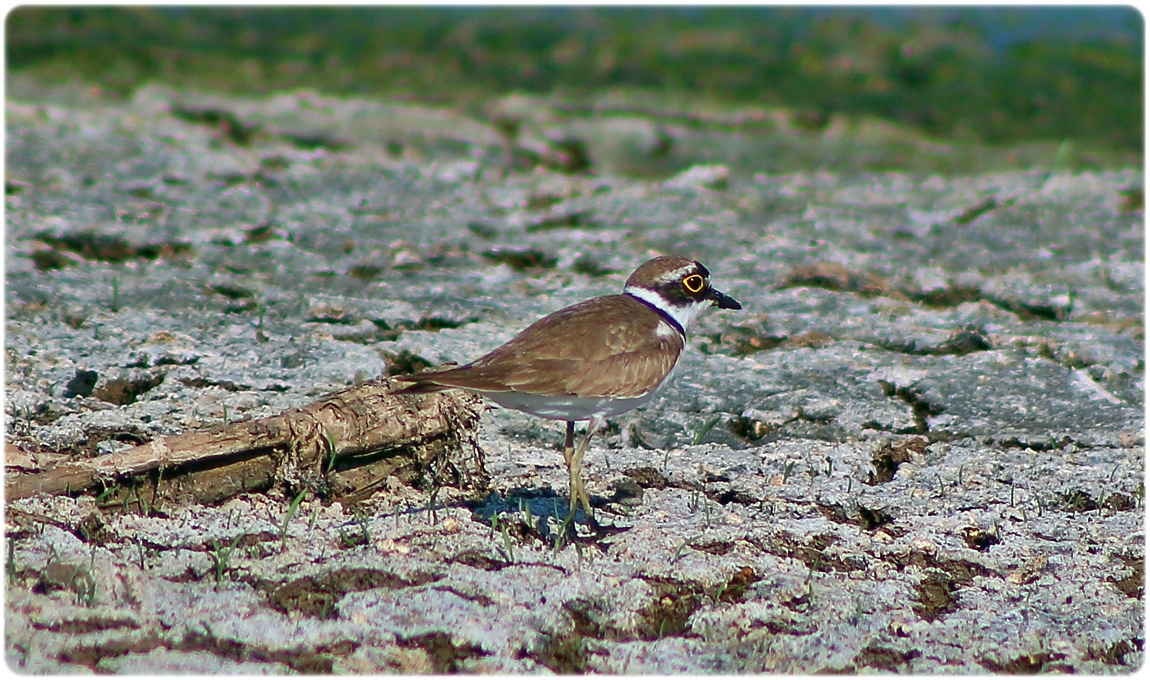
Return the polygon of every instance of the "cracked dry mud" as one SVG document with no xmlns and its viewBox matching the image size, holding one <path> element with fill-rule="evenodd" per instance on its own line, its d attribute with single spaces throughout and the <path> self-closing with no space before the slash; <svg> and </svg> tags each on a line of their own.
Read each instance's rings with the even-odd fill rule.
<svg viewBox="0 0 1150 680">
<path fill-rule="evenodd" d="M 554 515 L 566 506 L 560 425 L 497 409 L 485 413 L 480 436 L 492 487 L 481 495 L 395 484 L 356 505 L 308 497 L 295 509 L 284 491 L 240 496 L 216 506 L 102 506 L 96 497 L 33 497 L 8 504 L 5 659 L 20 672 L 803 672 L 1130 672 L 1142 663 L 1144 638 L 1143 235 L 1140 171 L 991 171 L 966 175 L 818 170 L 767 173 L 754 164 L 794 132 L 658 127 L 681 166 L 711 162 L 670 180 L 629 178 L 620 169 L 649 166 L 651 121 L 638 118 L 538 116 L 539 138 L 581 139 L 595 175 L 508 168 L 497 129 L 461 114 L 289 94 L 261 101 L 199 100 L 195 111 L 171 92 L 144 90 L 124 106 L 8 102 L 6 396 L 9 475 L 239 418 L 267 416 L 372 376 L 475 358 L 544 313 L 593 295 L 617 292 L 630 269 L 657 252 L 694 255 L 746 309 L 700 318 L 673 383 L 646 408 L 614 420 L 590 452 L 584 471 L 605 530 L 561 544 Z"/>
</svg>

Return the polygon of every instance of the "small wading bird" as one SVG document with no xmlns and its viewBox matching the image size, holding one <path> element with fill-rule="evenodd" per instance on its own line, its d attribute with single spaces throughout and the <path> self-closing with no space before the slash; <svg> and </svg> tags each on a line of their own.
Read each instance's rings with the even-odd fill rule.
<svg viewBox="0 0 1150 680">
<path fill-rule="evenodd" d="M 741 309 L 739 302 L 710 285 L 708 269 L 695 260 L 674 256 L 660 256 L 641 265 L 627 279 L 623 293 L 590 299 L 547 315 L 495 350 L 470 364 L 398 378 L 411 384 L 396 393 L 423 393 L 458 388 L 477 393 L 506 408 L 517 409 L 539 417 L 567 421 L 564 457 L 569 471 L 570 511 L 568 521 L 574 518 L 577 504 L 581 504 L 589 521 L 594 517 L 580 474 L 582 461 L 593 435 L 606 419 L 646 404 L 669 375 L 685 347 L 687 327 L 704 308 L 712 304 L 724 309 Z M 574 443 L 574 423 L 589 420 L 586 433 L 576 450 Z"/>
</svg>

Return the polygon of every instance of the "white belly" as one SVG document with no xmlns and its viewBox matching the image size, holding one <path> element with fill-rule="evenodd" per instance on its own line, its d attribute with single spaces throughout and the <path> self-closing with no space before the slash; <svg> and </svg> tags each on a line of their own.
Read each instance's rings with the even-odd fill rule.
<svg viewBox="0 0 1150 680">
<path fill-rule="evenodd" d="M 481 393 L 486 397 L 503 407 L 522 411 L 537 416 L 550 419 L 569 421 L 578 421 L 615 416 L 634 409 L 648 402 L 655 393 L 657 389 L 639 397 L 628 398 L 561 396 L 545 396 L 514 392 Z"/>
</svg>

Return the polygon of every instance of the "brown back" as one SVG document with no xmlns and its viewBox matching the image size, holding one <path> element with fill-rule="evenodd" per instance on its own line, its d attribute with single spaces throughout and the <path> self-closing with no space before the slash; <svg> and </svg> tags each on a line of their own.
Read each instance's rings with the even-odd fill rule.
<svg viewBox="0 0 1150 680">
<path fill-rule="evenodd" d="M 417 382 L 408 391 L 428 391 L 438 388 L 457 387 L 482 392 L 515 391 L 546 395 L 633 397 L 643 395 L 658 386 L 671 370 L 684 346 L 684 338 L 665 322 L 659 313 L 629 295 L 611 295 L 588 300 L 550 314 L 530 326 L 506 344 L 472 363 L 458 368 L 414 377 Z M 660 324 L 664 324 L 664 333 L 656 333 Z"/>
</svg>

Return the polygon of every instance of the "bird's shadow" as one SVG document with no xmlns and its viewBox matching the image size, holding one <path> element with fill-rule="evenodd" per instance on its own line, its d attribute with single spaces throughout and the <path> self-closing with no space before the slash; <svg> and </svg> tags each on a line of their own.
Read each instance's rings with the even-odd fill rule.
<svg viewBox="0 0 1150 680">
<path fill-rule="evenodd" d="M 630 527 L 627 523 L 611 522 L 602 524 L 593 519 L 589 521 L 581 508 L 572 521 L 568 521 L 569 499 L 548 488 L 511 490 L 506 496 L 494 491 L 479 499 L 439 502 L 433 496 L 425 503 L 394 511 L 396 515 L 407 516 L 425 512 L 434 523 L 437 511 L 453 508 L 467 508 L 476 522 L 491 526 L 493 532 L 503 535 L 505 540 L 513 540 L 520 545 L 536 542 L 549 546 L 560 547 L 569 543 L 594 544 L 603 538 L 627 531 Z M 620 494 L 609 497 L 591 496 L 592 506 L 601 510 L 610 507 Z M 359 520 L 352 520 L 348 522 L 349 531 Z"/>
<path fill-rule="evenodd" d="M 521 540 L 536 538 L 548 544 L 554 544 L 558 531 L 564 531 L 569 539 L 598 539 L 626 531 L 629 527 L 612 524 L 603 524 L 588 518 L 581 509 L 577 511 L 573 521 L 568 523 L 569 499 L 548 488 L 533 489 L 514 489 L 504 496 L 494 491 L 482 499 L 464 504 L 471 508 L 475 520 L 509 532 Z M 606 507 L 614 499 L 592 496 L 591 503 L 596 508 Z M 577 531 L 575 524 L 581 525 Z"/>
</svg>

